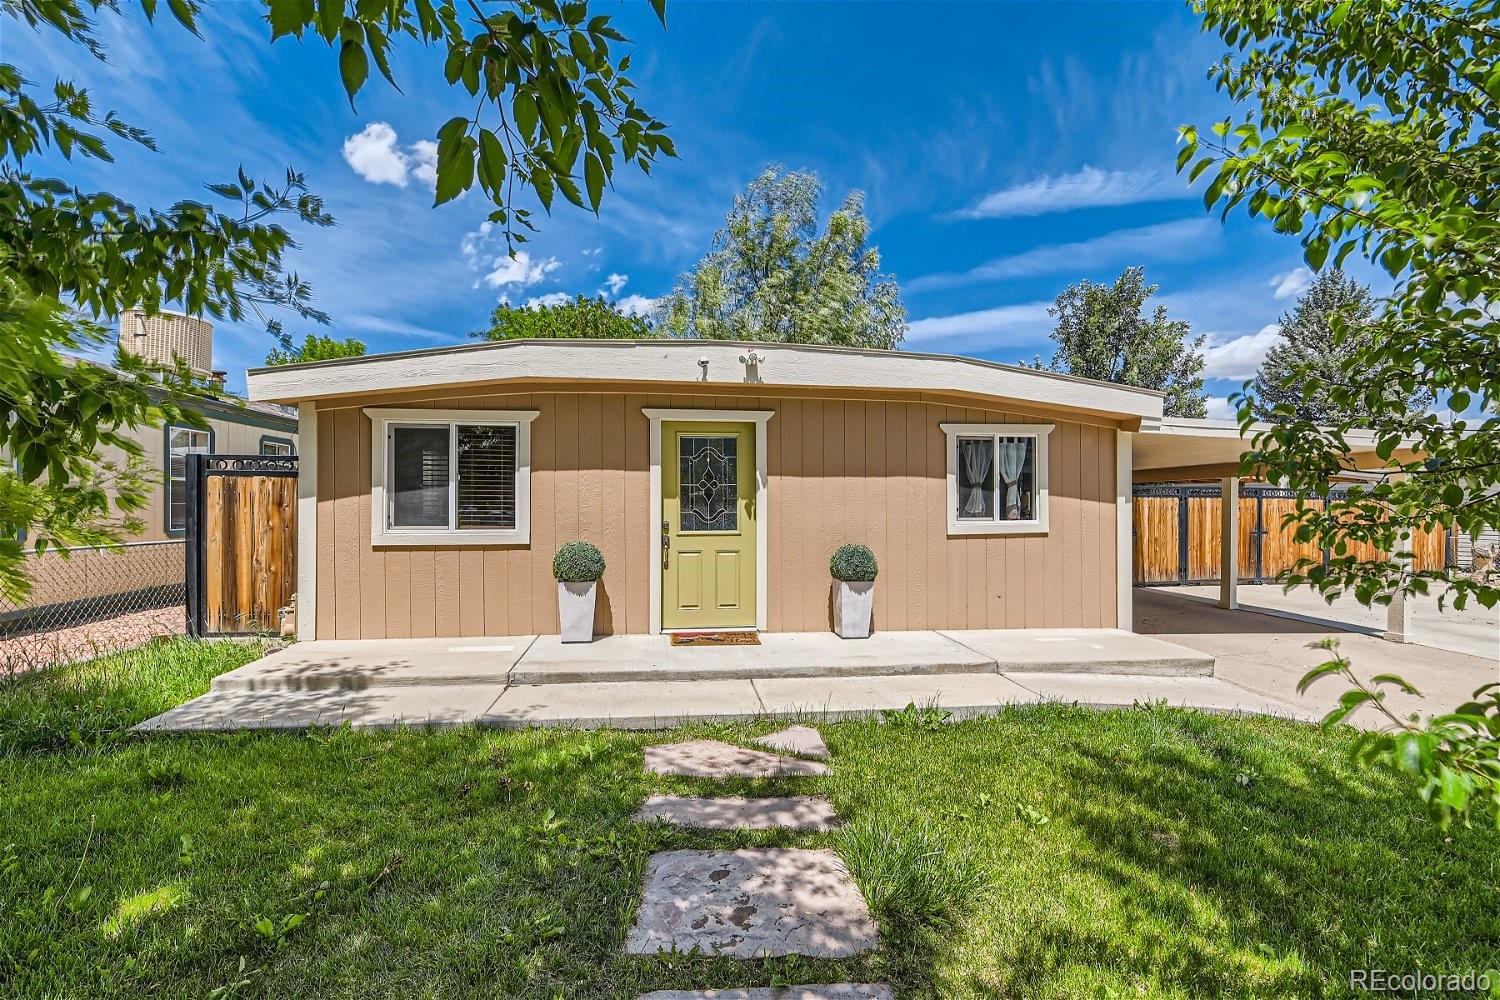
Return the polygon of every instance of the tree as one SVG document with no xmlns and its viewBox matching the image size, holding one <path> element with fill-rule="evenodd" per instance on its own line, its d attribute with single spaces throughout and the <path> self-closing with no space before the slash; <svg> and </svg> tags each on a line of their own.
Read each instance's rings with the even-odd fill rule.
<svg viewBox="0 0 1500 1000">
<path fill-rule="evenodd" d="M 1252 387 L 1255 415 L 1261 420 L 1275 420 L 1277 407 L 1301 420 L 1324 424 L 1347 420 L 1357 423 L 1369 420 L 1369 411 L 1351 390 L 1363 377 L 1356 364 L 1357 356 L 1374 330 L 1370 324 L 1378 306 L 1368 287 L 1345 275 L 1341 270 L 1331 269 L 1319 274 L 1313 284 L 1303 292 L 1290 312 L 1281 317 L 1281 341 L 1271 348 L 1264 359 Z M 1420 395 L 1404 400 L 1406 408 L 1425 408 L 1432 397 Z M 1333 386 L 1343 386 L 1348 402 L 1340 406 L 1330 397 Z M 1336 317 L 1347 327 L 1346 337 L 1334 337 L 1333 322 Z M 1310 386 L 1302 376 L 1310 371 L 1316 382 Z"/>
<path fill-rule="evenodd" d="M 279 346 L 269 351 L 264 362 L 268 366 L 275 366 L 365 356 L 367 348 L 365 343 L 353 338 L 338 340 L 331 336 L 308 333 L 301 346 L 289 349 Z"/>
<path fill-rule="evenodd" d="M 588 298 L 580 294 L 574 300 L 557 304 L 520 307 L 504 302 L 497 304 L 491 315 L 489 328 L 471 333 L 471 338 L 485 340 L 530 339 L 646 339 L 656 335 L 644 317 L 627 315 L 601 297 Z"/>
<path fill-rule="evenodd" d="M 1390 0 L 1333 6 L 1204 0 L 1204 24 L 1232 48 L 1210 77 L 1241 108 L 1206 132 L 1184 125 L 1178 167 L 1194 178 L 1211 172 L 1204 203 L 1228 213 L 1239 206 L 1299 239 L 1314 270 L 1357 252 L 1386 269 L 1396 285 L 1371 318 L 1367 335 L 1336 316 L 1331 334 L 1360 378 L 1326 386 L 1329 400 L 1344 416 L 1327 428 L 1285 409 L 1274 410 L 1274 427 L 1255 435 L 1241 466 L 1321 498 L 1290 515 L 1297 539 L 1331 551 L 1329 561 L 1307 560 L 1287 579 L 1330 596 L 1350 591 L 1365 605 L 1433 592 L 1461 607 L 1471 598 L 1490 608 L 1500 601 L 1500 586 L 1444 570 L 1417 570 L 1409 542 L 1414 532 L 1437 527 L 1470 533 L 1500 526 L 1500 311 L 1500 79 L 1496 0 L 1468 4 Z M 1388 719 L 1392 728 L 1357 738 L 1360 757 L 1417 776 L 1423 796 L 1440 824 L 1479 813 L 1500 825 L 1500 687 L 1491 686 L 1452 713 L 1420 723 Z M 1377 482 L 1330 497 L 1332 476 L 1346 469 L 1355 412 L 1377 434 L 1377 452 L 1390 468 Z M 1384 677 L 1353 687 L 1330 723 L 1379 698 L 1398 678 Z M 1337 655 L 1303 681 L 1334 675 L 1354 679 L 1349 663 Z M 1247 430 L 1258 407 L 1253 386 L 1233 397 Z M 1426 395 L 1448 402 L 1449 418 L 1407 406 L 1408 399 Z M 1325 389 L 1311 364 L 1296 370 L 1309 392 Z"/>
<path fill-rule="evenodd" d="M 1203 335 L 1191 340 L 1189 323 L 1168 319 L 1165 307 L 1158 304 L 1148 317 L 1143 311 L 1147 300 L 1159 287 L 1145 284 L 1142 267 L 1129 267 L 1110 285 L 1083 280 L 1066 288 L 1047 312 L 1058 319 L 1051 336 L 1058 348 L 1047 369 L 1082 377 L 1166 392 L 1165 413 L 1171 417 L 1205 417 Z"/>
<path fill-rule="evenodd" d="M 851 192 L 831 215 L 823 235 L 817 233 L 818 203 L 824 190 L 816 173 L 788 171 L 772 164 L 735 197 L 723 227 L 714 236 L 710 250 L 658 306 L 657 323 L 668 335 L 723 340 L 750 340 L 894 349 L 904 337 L 906 312 L 895 283 L 881 276 L 879 250 L 867 245 L 870 227 L 860 191 Z"/>
<path fill-rule="evenodd" d="M 91 95 L 65 80 L 44 88 L 0 61 L 0 414 L 0 594 L 15 602 L 25 598 L 27 549 L 106 543 L 131 530 L 152 486 L 138 467 L 142 455 L 131 429 L 163 422 L 200 422 L 183 404 L 214 392 L 183 367 L 164 368 L 118 354 L 112 366 L 76 363 L 64 355 L 105 348 L 106 323 L 133 306 L 151 312 L 171 304 L 191 314 L 238 321 L 253 312 L 279 337 L 278 309 L 320 322 L 329 318 L 312 305 L 309 287 L 285 266 L 295 242 L 282 220 L 319 227 L 333 222 L 296 170 L 275 182 L 256 181 L 242 172 L 228 183 L 208 185 L 213 201 L 183 200 L 165 210 L 140 208 L 107 192 L 85 193 L 65 178 L 32 174 L 39 153 L 56 152 L 47 163 L 89 158 L 108 164 L 112 140 L 157 148 L 147 131 L 95 109 Z M 438 130 L 437 203 L 449 201 L 478 182 L 490 204 L 488 218 L 518 242 L 535 223 L 521 200 L 532 195 L 549 211 L 555 192 L 596 212 L 617 164 L 632 163 L 646 172 L 657 157 L 676 155 L 664 127 L 635 103 L 627 56 L 617 57 L 612 45 L 626 41 L 605 15 L 589 17 L 588 4 L 533 0 L 479 5 L 453 0 L 264 0 L 270 37 L 315 35 L 336 51 L 342 83 L 351 103 L 368 79 L 370 64 L 393 85 L 390 54 L 398 40 L 446 48 L 445 79 L 477 100 L 473 115 L 453 118 Z M 21 26 L 57 34 L 100 60 L 108 55 L 95 32 L 97 16 L 118 14 L 118 4 L 99 0 L 0 0 L 0 15 Z M 197 34 L 199 5 L 193 0 L 173 0 L 165 6 L 179 22 Z M 148 22 L 158 10 L 157 0 L 140 0 Z M 113 451 L 125 456 L 117 463 L 98 457 Z"/>
</svg>

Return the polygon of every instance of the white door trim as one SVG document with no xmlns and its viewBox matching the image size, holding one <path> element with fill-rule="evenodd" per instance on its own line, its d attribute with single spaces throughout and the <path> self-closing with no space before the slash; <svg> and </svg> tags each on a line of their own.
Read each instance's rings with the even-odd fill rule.
<svg viewBox="0 0 1500 1000">
<path fill-rule="evenodd" d="M 767 501 L 768 485 L 768 449 L 767 426 L 776 411 L 756 410 L 643 408 L 642 412 L 650 421 L 650 498 L 647 513 L 651 553 L 649 630 L 652 635 L 661 633 L 662 570 L 660 554 L 662 494 L 662 423 L 674 421 L 712 421 L 756 424 L 755 448 L 756 474 L 755 480 L 757 573 L 756 578 L 756 629 L 764 631 L 768 628 L 767 593 L 769 585 L 767 559 L 770 513 Z"/>
</svg>

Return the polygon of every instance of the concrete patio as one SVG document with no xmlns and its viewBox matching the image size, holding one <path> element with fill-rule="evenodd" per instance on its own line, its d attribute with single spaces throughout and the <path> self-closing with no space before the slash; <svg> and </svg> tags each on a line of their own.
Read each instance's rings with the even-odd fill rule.
<svg viewBox="0 0 1500 1000">
<path fill-rule="evenodd" d="M 548 726 L 666 728 L 687 722 L 767 717 L 828 720 L 867 716 L 913 703 L 943 707 L 959 718 L 998 712 L 1007 706 L 1059 701 L 1108 707 L 1155 701 L 1220 711 L 1309 717 L 1290 704 L 1211 677 L 1214 657 L 1156 638 L 1115 630 L 883 632 L 868 640 L 846 641 L 825 633 L 767 634 L 759 646 L 672 647 L 665 636 L 609 636 L 590 644 L 562 645 L 555 636 L 404 640 L 320 641 L 295 644 L 215 679 L 211 692 L 144 723 L 141 730 L 220 730 L 350 724 L 364 726 L 476 724 L 501 727 Z"/>
</svg>

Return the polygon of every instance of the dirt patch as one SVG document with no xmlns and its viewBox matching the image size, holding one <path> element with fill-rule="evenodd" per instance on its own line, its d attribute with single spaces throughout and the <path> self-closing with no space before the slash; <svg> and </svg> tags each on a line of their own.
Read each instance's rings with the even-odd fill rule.
<svg viewBox="0 0 1500 1000">
<path fill-rule="evenodd" d="M 156 637 L 184 634 L 186 630 L 185 607 L 179 605 L 125 614 L 111 619 L 86 623 L 66 628 L 0 639 L 0 676 L 91 658 L 141 645 Z"/>
</svg>

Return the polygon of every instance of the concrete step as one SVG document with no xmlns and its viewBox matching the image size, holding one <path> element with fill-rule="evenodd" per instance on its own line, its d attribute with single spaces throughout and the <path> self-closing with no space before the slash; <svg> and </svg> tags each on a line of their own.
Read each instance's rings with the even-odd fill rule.
<svg viewBox="0 0 1500 1000">
<path fill-rule="evenodd" d="M 323 640 L 299 642 L 272 653 L 255 662 L 214 678 L 213 691 L 356 691 L 372 688 L 504 685 L 512 668 L 537 637 L 529 636 L 466 639 L 366 640 Z"/>
<path fill-rule="evenodd" d="M 1211 675 L 1214 657 L 1163 640 L 1114 629 L 1017 629 L 1007 630 L 877 632 L 865 640 L 844 640 L 831 633 L 764 633 L 753 646 L 672 647 L 667 636 L 631 635 L 601 637 L 587 644 L 563 644 L 557 636 L 540 636 L 510 671 L 510 684 L 526 686 L 598 683 L 955 675 L 1023 671 L 1170 676 Z"/>
<path fill-rule="evenodd" d="M 901 674 L 929 675 L 993 670 L 993 659 L 934 631 L 882 632 L 863 640 L 844 640 L 831 633 L 762 633 L 757 646 L 672 646 L 667 635 L 620 635 L 600 637 L 589 643 L 563 644 L 558 636 L 540 636 L 511 673 L 511 684 L 534 685 L 624 682 L 742 680 L 775 677 L 887 676 Z"/>
</svg>

